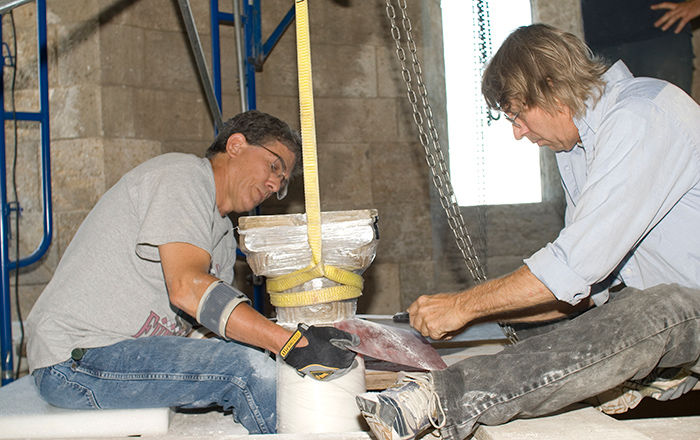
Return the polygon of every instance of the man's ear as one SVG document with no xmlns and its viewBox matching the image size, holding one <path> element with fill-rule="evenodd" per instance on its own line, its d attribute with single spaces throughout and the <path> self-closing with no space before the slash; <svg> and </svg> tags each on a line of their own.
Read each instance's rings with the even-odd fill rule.
<svg viewBox="0 0 700 440">
<path fill-rule="evenodd" d="M 227 155 L 234 156 L 238 155 L 247 144 L 246 139 L 244 135 L 240 133 L 234 133 L 227 139 L 226 148 Z"/>
</svg>

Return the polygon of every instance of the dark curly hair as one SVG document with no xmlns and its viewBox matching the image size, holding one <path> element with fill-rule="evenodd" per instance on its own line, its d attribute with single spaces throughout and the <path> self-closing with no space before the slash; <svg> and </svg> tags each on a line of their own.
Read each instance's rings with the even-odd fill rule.
<svg viewBox="0 0 700 440">
<path fill-rule="evenodd" d="M 301 139 L 299 133 L 291 129 L 287 123 L 269 114 L 256 110 L 251 110 L 239 114 L 225 122 L 224 126 L 206 152 L 206 157 L 210 158 L 226 150 L 226 144 L 230 136 L 236 133 L 242 134 L 250 145 L 262 146 L 271 142 L 278 141 L 287 147 L 295 155 L 296 164 L 292 174 L 299 175 L 301 168 Z"/>
</svg>

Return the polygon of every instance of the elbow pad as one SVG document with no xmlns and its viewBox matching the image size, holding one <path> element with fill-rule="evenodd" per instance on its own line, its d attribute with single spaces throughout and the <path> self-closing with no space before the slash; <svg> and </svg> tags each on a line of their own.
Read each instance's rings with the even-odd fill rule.
<svg viewBox="0 0 700 440">
<path fill-rule="evenodd" d="M 198 322 L 222 338 L 227 339 L 225 333 L 226 325 L 229 317 L 233 311 L 240 303 L 244 302 L 251 303 L 245 294 L 220 280 L 218 280 L 209 285 L 207 289 L 201 297 L 197 308 L 195 317 Z"/>
</svg>

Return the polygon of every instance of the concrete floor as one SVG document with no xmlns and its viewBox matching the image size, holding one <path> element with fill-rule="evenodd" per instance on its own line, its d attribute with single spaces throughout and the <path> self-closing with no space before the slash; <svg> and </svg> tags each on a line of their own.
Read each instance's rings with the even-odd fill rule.
<svg viewBox="0 0 700 440">
<path fill-rule="evenodd" d="M 589 439 L 652 440 L 700 440 L 700 389 L 671 402 L 657 402 L 645 398 L 637 408 L 621 416 L 611 417 L 601 413 L 591 407 L 580 406 L 550 417 L 514 421 L 505 425 L 479 428 L 473 436 L 473 440 L 518 440 L 525 439 L 552 440 L 565 438 L 569 440 Z M 196 440 L 200 439 L 217 440 L 268 439 L 293 440 L 357 440 L 374 439 L 368 432 L 305 434 L 249 435 L 241 425 L 233 422 L 232 417 L 219 411 L 171 412 L 167 434 L 143 436 L 144 439 L 159 440 Z M 445 353 L 441 353 L 448 364 L 473 355 L 495 353 L 503 347 L 498 344 L 481 344 L 459 350 L 449 349 Z M 387 382 L 384 387 L 393 382 L 392 378 L 382 375 L 380 379 Z M 18 405 L 14 396 L 10 403 L 13 408 Z M 2 435 L 2 417 L 0 417 L 0 438 L 7 437 Z"/>
<path fill-rule="evenodd" d="M 524 420 L 517 420 L 504 425 L 479 428 L 473 436 L 473 440 L 521 440 L 525 439 L 548 440 L 587 440 L 591 439 L 622 440 L 700 440 L 700 416 L 617 420 L 599 412 L 591 407 L 579 407 L 553 416 Z M 291 434 L 257 435 L 249 436 L 243 426 L 231 422 L 231 418 L 218 412 L 213 411 L 201 414 L 189 414 L 177 413 L 173 416 L 168 434 L 163 436 L 143 437 L 154 440 L 247 440 L 260 439 L 299 440 L 369 440 L 375 438 L 366 432 L 310 434 Z M 433 439 L 427 435 L 425 439 Z"/>
</svg>

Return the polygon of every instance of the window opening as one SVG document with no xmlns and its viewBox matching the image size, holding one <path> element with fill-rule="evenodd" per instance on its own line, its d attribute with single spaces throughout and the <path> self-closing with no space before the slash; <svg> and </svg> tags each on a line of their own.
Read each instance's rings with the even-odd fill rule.
<svg viewBox="0 0 700 440">
<path fill-rule="evenodd" d="M 480 91 L 480 80 L 483 69 L 483 58 L 491 56 L 491 48 L 497 49 L 505 38 L 517 27 L 531 24 L 530 0 L 487 1 L 441 0 L 442 12 L 447 104 L 450 173 L 456 197 L 461 206 L 526 203 L 541 203 L 541 190 L 539 156 L 538 146 L 525 139 L 518 141 L 514 139 L 510 123 L 503 118 L 488 121 L 485 103 Z M 481 30 L 478 23 L 481 17 L 482 23 Z"/>
</svg>

